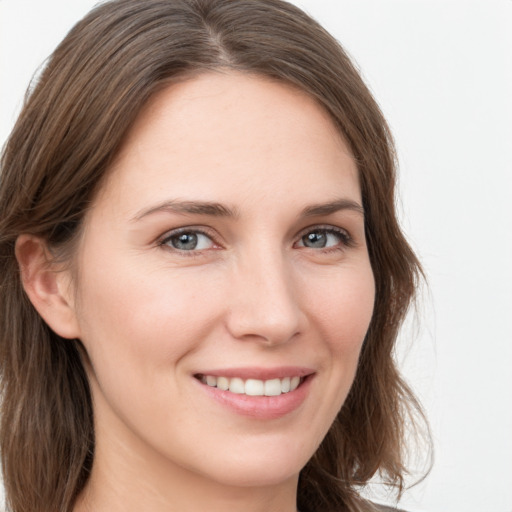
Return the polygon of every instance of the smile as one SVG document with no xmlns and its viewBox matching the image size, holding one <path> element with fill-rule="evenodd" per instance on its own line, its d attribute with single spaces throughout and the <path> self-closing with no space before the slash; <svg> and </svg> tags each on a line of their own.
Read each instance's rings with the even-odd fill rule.
<svg viewBox="0 0 512 512">
<path fill-rule="evenodd" d="M 299 376 L 269 379 L 270 380 L 248 379 L 245 380 L 239 377 L 232 377 L 205 375 L 200 375 L 201 382 L 211 387 L 237 394 L 252 396 L 276 396 L 293 391 L 298 387 L 303 379 Z"/>
<path fill-rule="evenodd" d="M 283 366 L 271 368 L 251 367 L 208 370 L 194 374 L 194 379 L 200 386 L 206 395 L 231 412 L 258 420 L 271 420 L 283 417 L 300 408 L 310 393 L 311 384 L 316 374 L 313 368 Z"/>
</svg>

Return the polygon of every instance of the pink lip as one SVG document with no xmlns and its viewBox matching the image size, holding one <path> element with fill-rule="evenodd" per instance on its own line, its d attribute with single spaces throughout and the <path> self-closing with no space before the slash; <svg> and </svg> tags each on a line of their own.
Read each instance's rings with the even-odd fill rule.
<svg viewBox="0 0 512 512">
<path fill-rule="evenodd" d="M 251 368 L 233 369 L 200 373 L 206 375 L 232 377 L 239 377 L 245 380 L 249 378 L 255 378 L 263 380 L 301 375 L 303 379 L 300 385 L 293 391 L 276 396 L 251 396 L 229 392 L 204 384 L 196 378 L 195 381 L 208 396 L 228 409 L 237 414 L 261 420 L 269 420 L 283 417 L 299 408 L 307 396 L 314 376 L 312 370 L 284 367 L 283 368 L 265 369 Z"/>
<path fill-rule="evenodd" d="M 245 367 L 207 370 L 199 372 L 195 375 L 223 376 L 229 378 L 238 377 L 244 380 L 250 379 L 267 380 L 278 378 L 292 377 L 296 376 L 303 377 L 316 373 L 313 369 L 304 367 L 288 366 L 282 366 L 280 367 L 267 368 L 257 367 Z"/>
</svg>

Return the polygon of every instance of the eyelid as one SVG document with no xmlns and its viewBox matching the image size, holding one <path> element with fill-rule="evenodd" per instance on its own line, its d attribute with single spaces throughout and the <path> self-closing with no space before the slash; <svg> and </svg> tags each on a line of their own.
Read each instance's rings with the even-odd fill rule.
<svg viewBox="0 0 512 512">
<path fill-rule="evenodd" d="M 196 226 L 184 226 L 172 229 L 167 231 L 156 240 L 156 244 L 169 250 L 185 256 L 190 256 L 199 255 L 205 251 L 222 248 L 222 244 L 218 242 L 219 235 L 210 228 L 203 226 Z M 356 245 L 354 240 L 350 233 L 347 229 L 329 224 L 317 224 L 306 227 L 299 232 L 294 246 L 301 241 L 304 236 L 314 231 L 322 231 L 328 233 L 333 233 L 340 236 L 340 246 L 330 247 L 323 248 L 324 251 L 337 250 L 348 247 L 352 247 Z M 183 233 L 194 233 L 203 235 L 209 238 L 216 247 L 209 249 L 202 249 L 186 251 L 174 248 L 166 243 L 173 237 Z M 314 249 L 320 252 L 322 249 Z"/>
<path fill-rule="evenodd" d="M 209 228 L 202 226 L 183 226 L 181 227 L 172 229 L 167 231 L 156 240 L 156 244 L 159 246 L 164 247 L 171 251 L 188 256 L 191 256 L 199 254 L 206 250 L 212 250 L 210 249 L 202 249 L 186 251 L 174 248 L 166 244 L 171 238 L 184 233 L 191 233 L 204 235 L 210 239 L 215 247 L 211 249 L 216 249 L 223 246 L 217 240 L 218 236 L 214 231 Z"/>
<path fill-rule="evenodd" d="M 332 225 L 328 224 L 321 224 L 309 226 L 300 231 L 297 238 L 298 238 L 296 243 L 299 243 L 306 234 L 316 231 L 322 231 L 328 233 L 333 233 L 339 235 L 342 240 L 343 247 L 352 247 L 355 245 L 355 241 L 347 229 Z M 341 247 L 326 247 L 328 248 L 323 248 L 323 250 L 329 250 L 338 249 Z M 318 250 L 322 250 L 322 249 L 315 249 Z"/>
</svg>

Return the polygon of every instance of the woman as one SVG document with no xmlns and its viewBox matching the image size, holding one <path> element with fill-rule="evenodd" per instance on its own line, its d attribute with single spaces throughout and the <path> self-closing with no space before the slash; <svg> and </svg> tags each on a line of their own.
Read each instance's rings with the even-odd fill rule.
<svg viewBox="0 0 512 512">
<path fill-rule="evenodd" d="M 3 154 L 0 192 L 2 429 L 0 434 L 7 503 L 12 511 L 197 510 L 361 511 L 378 509 L 357 493 L 378 471 L 388 485 L 404 488 L 404 424 L 420 408 L 395 367 L 392 354 L 397 332 L 412 299 L 421 269 L 398 226 L 394 210 L 394 156 L 390 135 L 378 107 L 342 49 L 322 28 L 294 6 L 277 0 L 116 0 L 98 6 L 67 35 L 52 57 L 26 103 Z"/>
</svg>

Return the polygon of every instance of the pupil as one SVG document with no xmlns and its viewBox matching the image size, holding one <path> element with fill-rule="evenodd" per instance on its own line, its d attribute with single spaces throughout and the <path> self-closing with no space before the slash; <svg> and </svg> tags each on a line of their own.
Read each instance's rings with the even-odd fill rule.
<svg viewBox="0 0 512 512">
<path fill-rule="evenodd" d="M 173 246 L 178 249 L 185 250 L 194 250 L 197 245 L 197 235 L 192 233 L 182 233 L 175 238 L 173 242 Z"/>
<path fill-rule="evenodd" d="M 326 236 L 324 233 L 314 232 L 315 233 L 310 233 L 303 238 L 303 244 L 309 247 L 320 248 L 325 247 L 326 243 Z"/>
</svg>

